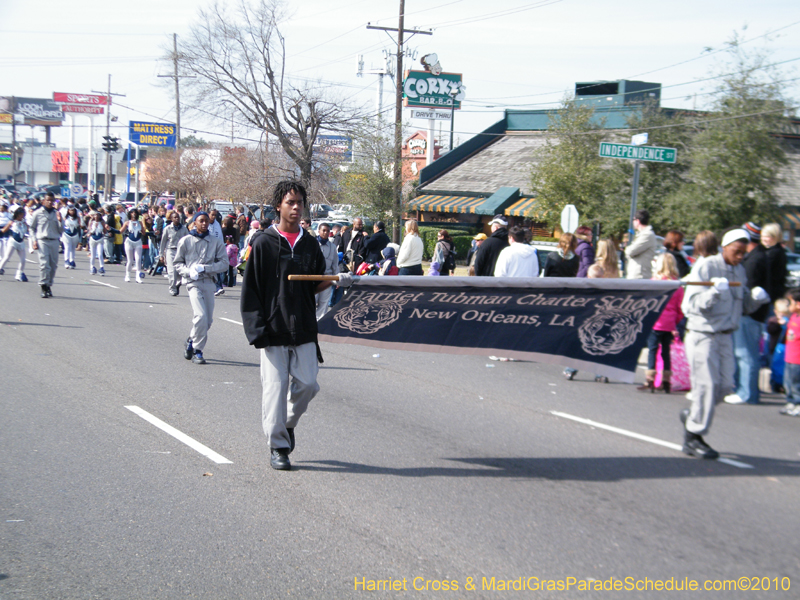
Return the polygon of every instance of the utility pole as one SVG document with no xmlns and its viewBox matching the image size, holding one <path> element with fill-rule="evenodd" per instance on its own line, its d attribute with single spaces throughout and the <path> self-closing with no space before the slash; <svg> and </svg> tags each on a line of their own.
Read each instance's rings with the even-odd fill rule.
<svg viewBox="0 0 800 600">
<path fill-rule="evenodd" d="M 110 201 L 111 191 L 111 152 L 106 152 L 106 162 L 104 180 L 104 203 L 108 203 Z M 106 129 L 106 137 L 110 139 L 110 131 L 112 96 L 125 97 L 125 94 L 113 93 L 111 91 L 111 73 L 108 76 L 108 87 L 106 93 L 107 102 L 106 107 L 106 114 L 107 118 Z M 104 92 L 92 90 L 93 93 L 102 93 Z"/>
<path fill-rule="evenodd" d="M 393 233 L 392 238 L 394 243 L 400 243 L 400 221 L 402 206 L 402 110 L 403 76 L 402 62 L 404 51 L 404 33 L 432 35 L 432 31 L 413 30 L 404 29 L 404 10 L 405 0 L 400 0 L 399 15 L 399 24 L 397 29 L 367 25 L 367 29 L 372 29 L 388 31 L 393 31 L 397 33 L 397 57 L 396 80 L 394 158 L 393 181 L 394 202 L 393 213 Z"/>
<path fill-rule="evenodd" d="M 180 133 L 181 129 L 180 112 L 180 101 L 179 82 L 180 78 L 195 78 L 195 76 L 179 75 L 178 69 L 179 65 L 179 56 L 177 48 L 177 34 L 173 32 L 173 52 L 172 56 L 173 68 L 173 73 L 168 75 L 157 75 L 161 78 L 171 78 L 174 80 L 176 105 L 176 152 L 178 152 L 180 148 Z"/>
</svg>

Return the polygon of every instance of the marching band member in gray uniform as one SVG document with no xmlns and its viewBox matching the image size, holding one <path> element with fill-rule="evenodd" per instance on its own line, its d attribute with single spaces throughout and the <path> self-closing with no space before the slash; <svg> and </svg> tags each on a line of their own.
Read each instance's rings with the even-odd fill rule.
<svg viewBox="0 0 800 600">
<path fill-rule="evenodd" d="M 177 296 L 179 293 L 179 289 L 181 284 L 178 273 L 173 264 L 178 245 L 181 239 L 189 234 L 188 230 L 181 222 L 181 217 L 179 211 L 173 211 L 171 214 L 171 224 L 164 227 L 161 243 L 160 256 L 167 268 L 170 295 Z"/>
<path fill-rule="evenodd" d="M 746 252 L 749 236 L 744 229 L 735 229 L 726 233 L 722 241 L 722 253 L 708 257 L 697 264 L 688 277 L 688 282 L 711 282 L 712 286 L 687 285 L 681 308 L 687 319 L 685 345 L 691 372 L 692 408 L 681 411 L 680 417 L 685 426 L 683 452 L 699 458 L 716 459 L 720 454 L 706 444 L 702 436 L 709 432 L 714 414 L 714 409 L 733 388 L 735 363 L 733 351 L 733 333 L 737 328 L 742 315 L 751 313 L 771 299 L 763 288 L 757 286 L 751 290 L 746 287 L 747 277 L 744 267 L 740 264 Z M 734 282 L 741 285 L 731 287 Z"/>
<path fill-rule="evenodd" d="M 52 192 L 48 192 L 42 201 L 42 208 L 34 212 L 31 227 L 35 240 L 33 246 L 34 250 L 38 250 L 39 255 L 41 298 L 52 297 L 51 288 L 58 264 L 59 246 L 59 239 L 63 231 L 61 215 L 54 207 L 55 197 Z"/>
<path fill-rule="evenodd" d="M 215 279 L 217 274 L 227 271 L 229 265 L 226 250 L 223 242 L 209 234 L 208 228 L 210 220 L 208 214 L 202 211 L 196 214 L 194 222 L 195 228 L 190 235 L 183 237 L 178 244 L 173 264 L 186 285 L 193 311 L 193 325 L 185 346 L 184 357 L 197 364 L 205 364 L 203 351 L 212 322 L 216 290 Z"/>
</svg>

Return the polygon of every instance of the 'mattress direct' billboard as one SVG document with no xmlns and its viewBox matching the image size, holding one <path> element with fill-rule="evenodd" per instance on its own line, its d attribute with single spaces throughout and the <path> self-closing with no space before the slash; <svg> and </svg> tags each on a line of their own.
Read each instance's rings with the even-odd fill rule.
<svg viewBox="0 0 800 600">
<path fill-rule="evenodd" d="M 429 71 L 407 71 L 403 86 L 404 105 L 410 107 L 452 108 L 455 101 L 455 109 L 459 109 L 464 96 L 464 92 L 461 74 L 451 73 L 443 73 L 435 75 Z"/>
<path fill-rule="evenodd" d="M 129 139 L 133 144 L 166 147 L 176 147 L 175 125 L 171 123 L 161 123 L 141 122 L 129 121 Z"/>
</svg>

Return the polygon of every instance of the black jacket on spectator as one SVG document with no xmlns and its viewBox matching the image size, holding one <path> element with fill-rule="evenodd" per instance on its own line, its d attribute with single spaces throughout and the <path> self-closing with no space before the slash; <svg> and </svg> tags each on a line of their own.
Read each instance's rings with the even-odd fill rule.
<svg viewBox="0 0 800 600">
<path fill-rule="evenodd" d="M 769 282 L 767 262 L 767 250 L 763 245 L 759 244 L 745 256 L 742 262 L 746 272 L 747 278 L 747 285 L 751 290 L 758 286 L 764 288 L 769 294 Z M 754 313 L 747 315 L 759 323 L 765 323 L 770 307 L 770 303 L 761 305 Z"/>
<path fill-rule="evenodd" d="M 365 255 L 364 260 L 368 263 L 372 264 L 380 262 L 384 259 L 382 258 L 381 251 L 391 242 L 384 230 L 380 230 L 369 237 L 364 246 Z"/>
<path fill-rule="evenodd" d="M 501 251 L 505 248 L 509 246 L 508 239 L 508 229 L 501 227 L 492 233 L 490 237 L 485 240 L 477 250 L 474 267 L 476 276 L 493 276 L 497 260 Z"/>
<path fill-rule="evenodd" d="M 768 277 L 768 284 L 765 288 L 773 303 L 777 300 L 785 296 L 787 289 L 786 283 L 787 269 L 787 256 L 785 248 L 778 243 L 766 250 Z"/>
<path fill-rule="evenodd" d="M 681 252 L 676 250 L 669 250 L 668 248 L 667 252 L 672 255 L 675 260 L 679 276 L 679 278 L 682 278 L 689 274 L 691 270 L 690 266 Z"/>
<path fill-rule="evenodd" d="M 544 277 L 576 277 L 579 269 L 580 259 L 574 252 L 569 260 L 564 258 L 556 251 L 549 254 L 545 263 L 544 270 Z"/>
</svg>

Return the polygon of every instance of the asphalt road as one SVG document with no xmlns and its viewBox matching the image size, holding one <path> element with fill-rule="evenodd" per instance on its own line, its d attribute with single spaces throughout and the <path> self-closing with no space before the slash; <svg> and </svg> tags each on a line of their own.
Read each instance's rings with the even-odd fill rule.
<svg viewBox="0 0 800 600">
<path fill-rule="evenodd" d="M 185 360 L 181 350 L 192 320 L 187 296 L 169 297 L 164 277 L 147 277 L 143 284 L 123 283 L 121 266 L 109 267 L 106 277 L 89 276 L 85 254 L 79 253 L 77 270 L 58 269 L 52 299 L 39 299 L 35 264 L 27 264 L 31 283 L 14 282 L 12 268 L 0 280 L 0 509 L 0 598 L 459 598 L 551 597 L 556 598 L 663 597 L 667 591 L 581 591 L 580 585 L 644 585 L 644 580 L 705 581 L 724 580 L 772 588 L 769 592 L 696 592 L 699 596 L 730 597 L 800 597 L 799 419 L 779 416 L 776 396 L 761 406 L 721 406 L 708 442 L 736 464 L 690 459 L 677 450 L 569 418 L 576 417 L 679 445 L 678 411 L 687 404 L 682 395 L 641 394 L 632 385 L 596 383 L 586 372 L 567 383 L 558 367 L 524 362 L 493 362 L 484 357 L 402 352 L 324 343 L 321 390 L 298 427 L 293 472 L 273 472 L 260 423 L 259 353 L 248 345 L 239 322 L 237 287 L 218 299 L 204 367 Z M 138 406 L 231 462 L 218 464 L 131 411 Z M 514 591 L 514 585 L 536 586 L 536 579 L 569 582 L 570 591 Z"/>
</svg>

